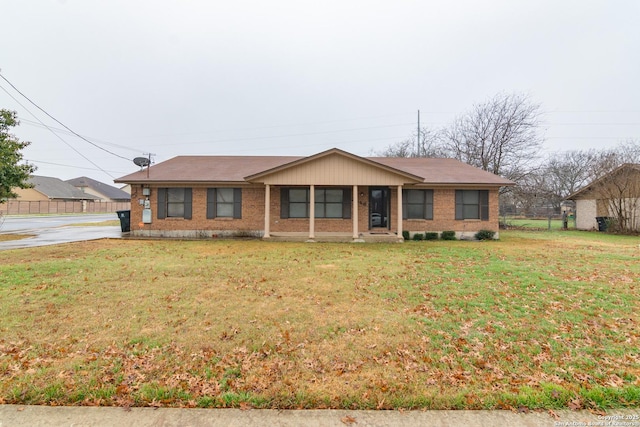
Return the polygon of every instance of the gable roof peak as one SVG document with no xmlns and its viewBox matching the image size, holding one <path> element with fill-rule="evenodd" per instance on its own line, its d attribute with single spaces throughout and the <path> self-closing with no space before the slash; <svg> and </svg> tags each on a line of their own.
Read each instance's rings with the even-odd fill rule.
<svg viewBox="0 0 640 427">
<path fill-rule="evenodd" d="M 347 158 L 359 163 L 365 164 L 394 173 L 394 174 L 403 176 L 413 181 L 422 182 L 424 178 L 420 176 L 395 167 L 380 163 L 371 158 L 362 157 L 337 148 L 332 148 L 310 156 L 297 159 L 251 175 L 245 176 L 244 179 L 250 182 L 267 176 L 277 172 L 317 161 L 324 158 L 332 156 L 338 156 Z"/>
</svg>

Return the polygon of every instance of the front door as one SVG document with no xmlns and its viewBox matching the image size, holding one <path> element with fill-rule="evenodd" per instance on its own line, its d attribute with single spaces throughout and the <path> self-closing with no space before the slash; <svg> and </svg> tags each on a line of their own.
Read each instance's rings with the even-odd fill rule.
<svg viewBox="0 0 640 427">
<path fill-rule="evenodd" d="M 388 229 L 390 221 L 389 215 L 390 209 L 390 192 L 388 187 L 371 187 L 369 190 L 369 229 L 384 228 Z"/>
</svg>

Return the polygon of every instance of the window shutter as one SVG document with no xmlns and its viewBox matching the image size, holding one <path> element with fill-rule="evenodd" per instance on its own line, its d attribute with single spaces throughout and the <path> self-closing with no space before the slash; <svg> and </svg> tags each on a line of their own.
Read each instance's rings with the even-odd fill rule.
<svg viewBox="0 0 640 427">
<path fill-rule="evenodd" d="M 408 219 L 408 190 L 404 189 L 402 191 L 402 216 L 404 220 Z"/>
<path fill-rule="evenodd" d="M 157 195 L 157 218 L 160 219 L 165 219 L 166 217 L 166 188 L 158 188 Z"/>
<path fill-rule="evenodd" d="M 455 193 L 455 219 L 458 220 L 463 220 L 463 191 L 461 190 L 456 190 Z"/>
<path fill-rule="evenodd" d="M 349 188 L 344 188 L 343 191 L 343 218 L 345 219 L 349 219 L 351 218 L 352 206 L 352 190 Z"/>
<path fill-rule="evenodd" d="M 433 220 L 433 190 L 425 190 L 425 219 L 429 220 Z"/>
<path fill-rule="evenodd" d="M 242 189 L 240 188 L 235 188 L 234 191 L 234 210 L 233 217 L 237 219 L 243 218 L 242 217 Z"/>
<path fill-rule="evenodd" d="M 214 219 L 216 216 L 216 189 L 214 188 L 208 188 L 207 191 L 207 207 L 206 218 L 209 219 Z"/>
<path fill-rule="evenodd" d="M 489 220 L 489 194 L 488 190 L 483 190 L 479 191 L 480 213 L 480 219 L 483 220 Z"/>
<path fill-rule="evenodd" d="M 281 188 L 280 191 L 280 218 L 285 219 L 289 218 L 289 189 L 287 188 Z"/>
<path fill-rule="evenodd" d="M 192 217 L 192 189 L 190 188 L 185 188 L 184 191 L 184 218 L 187 219 L 191 219 Z"/>
</svg>

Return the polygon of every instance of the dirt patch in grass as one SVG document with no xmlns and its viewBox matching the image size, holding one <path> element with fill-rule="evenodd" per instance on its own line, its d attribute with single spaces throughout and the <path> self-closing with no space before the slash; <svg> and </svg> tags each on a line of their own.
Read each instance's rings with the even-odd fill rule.
<svg viewBox="0 0 640 427">
<path fill-rule="evenodd" d="M 604 408 L 640 405 L 640 362 L 638 322 L 640 287 L 639 238 L 605 237 L 584 233 L 534 233 L 502 232 L 500 242 L 413 242 L 405 244 L 306 244 L 253 241 L 103 241 L 0 252 L 0 403 L 217 407 L 385 409 L 396 408 L 465 409 L 504 408 Z"/>
<path fill-rule="evenodd" d="M 33 235 L 19 234 L 0 234 L 0 242 L 3 241 L 8 241 L 19 240 L 27 238 L 34 237 Z"/>
</svg>

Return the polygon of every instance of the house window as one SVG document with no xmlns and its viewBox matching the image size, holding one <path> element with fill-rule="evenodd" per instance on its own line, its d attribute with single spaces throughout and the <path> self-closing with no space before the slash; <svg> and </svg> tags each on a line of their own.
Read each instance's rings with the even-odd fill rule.
<svg viewBox="0 0 640 427">
<path fill-rule="evenodd" d="M 332 187 L 333 188 L 319 188 L 315 189 L 315 218 L 350 218 L 351 210 L 351 193 L 349 189 Z"/>
<path fill-rule="evenodd" d="M 167 217 L 184 217 L 185 188 L 167 188 Z"/>
<path fill-rule="evenodd" d="M 192 188 L 158 188 L 158 197 L 157 214 L 159 219 L 170 218 L 180 218 L 191 219 L 192 213 Z"/>
<path fill-rule="evenodd" d="M 403 190 L 403 219 L 422 219 L 433 220 L 433 190 L 419 190 L 412 189 L 408 190 Z"/>
<path fill-rule="evenodd" d="M 207 219 L 220 218 L 241 218 L 242 204 L 242 190 L 239 188 L 209 188 L 207 191 Z"/>
<path fill-rule="evenodd" d="M 351 192 L 348 188 L 332 187 L 321 187 L 315 189 L 314 195 L 315 199 L 314 209 L 316 218 L 351 218 Z M 309 188 L 281 188 L 281 218 L 309 218 L 310 194 Z"/>
<path fill-rule="evenodd" d="M 309 218 L 309 189 L 303 188 L 289 188 L 288 191 L 288 218 Z"/>
<path fill-rule="evenodd" d="M 487 220 L 489 219 L 488 190 L 456 190 L 455 196 L 456 200 L 455 216 L 456 220 L 474 219 Z"/>
</svg>

